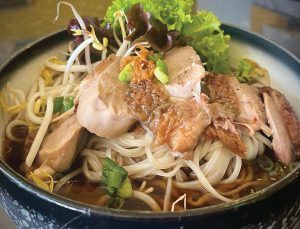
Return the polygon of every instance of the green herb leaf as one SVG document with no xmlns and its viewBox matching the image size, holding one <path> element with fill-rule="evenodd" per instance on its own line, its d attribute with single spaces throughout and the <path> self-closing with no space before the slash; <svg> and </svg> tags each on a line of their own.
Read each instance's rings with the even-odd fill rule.
<svg viewBox="0 0 300 229">
<path fill-rule="evenodd" d="M 192 23 L 184 23 L 182 31 L 182 36 L 184 40 L 196 50 L 201 57 L 203 62 L 206 62 L 206 68 L 210 71 L 218 73 L 227 73 L 231 71 L 228 57 L 230 37 L 229 35 L 224 35 L 224 31 L 222 31 L 220 27 L 221 23 L 218 19 L 212 12 L 204 11 L 199 11 L 197 14 L 192 16 Z"/>
<path fill-rule="evenodd" d="M 150 13 L 153 17 L 159 20 L 164 24 L 166 24 L 169 30 L 176 30 L 180 31 L 184 23 L 191 22 L 191 17 L 189 13 L 192 11 L 193 0 L 158 0 L 154 1 L 144 0 L 115 0 L 112 4 L 107 10 L 106 15 L 104 19 L 106 23 L 113 24 L 115 18 L 114 15 L 115 12 L 122 9 L 127 13 L 132 6 L 137 3 L 141 3 L 143 6 L 145 11 Z"/>
</svg>

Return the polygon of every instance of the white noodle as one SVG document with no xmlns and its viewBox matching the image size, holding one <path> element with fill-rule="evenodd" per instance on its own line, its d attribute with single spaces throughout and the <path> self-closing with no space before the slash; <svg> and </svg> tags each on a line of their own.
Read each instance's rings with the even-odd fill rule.
<svg viewBox="0 0 300 229">
<path fill-rule="evenodd" d="M 17 119 L 16 119 L 12 121 L 7 125 L 6 130 L 6 135 L 10 140 L 18 142 L 22 142 L 26 139 L 22 138 L 18 138 L 14 136 L 13 137 L 12 130 L 13 128 L 17 126 L 27 126 L 28 128 L 28 123 L 25 121 Z"/>
<path fill-rule="evenodd" d="M 235 157 L 235 164 L 234 169 L 230 176 L 224 180 L 220 182 L 223 183 L 230 183 L 234 182 L 237 178 L 240 172 L 242 164 L 242 160 L 241 159 L 237 154 Z"/>
<path fill-rule="evenodd" d="M 27 167 L 31 167 L 34 160 L 37 154 L 47 130 L 50 123 L 53 111 L 53 99 L 52 97 L 48 97 L 47 100 L 47 106 L 45 116 L 39 128 L 36 136 L 35 137 L 29 152 L 26 158 L 26 159 L 25 163 Z"/>
<path fill-rule="evenodd" d="M 40 93 L 38 92 L 36 92 L 30 99 L 27 105 L 26 112 L 27 118 L 32 122 L 36 124 L 41 124 L 43 122 L 44 118 L 42 117 L 37 116 L 33 111 L 35 102 L 36 102 L 36 99 L 40 97 Z"/>
<path fill-rule="evenodd" d="M 202 187 L 207 191 L 213 195 L 217 198 L 225 202 L 227 202 L 231 201 L 231 200 L 219 194 L 211 185 L 204 175 L 201 171 L 200 167 L 196 165 L 193 161 L 189 161 L 185 160 L 186 165 L 190 167 L 195 173 L 197 177 L 200 182 Z"/>
<path fill-rule="evenodd" d="M 167 181 L 166 191 L 163 204 L 163 211 L 168 211 L 169 209 L 170 200 L 172 188 L 172 178 L 168 178 Z"/>
</svg>

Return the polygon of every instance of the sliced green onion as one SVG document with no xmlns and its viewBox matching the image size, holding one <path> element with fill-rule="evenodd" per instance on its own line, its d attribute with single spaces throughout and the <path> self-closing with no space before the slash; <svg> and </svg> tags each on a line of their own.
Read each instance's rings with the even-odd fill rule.
<svg viewBox="0 0 300 229">
<path fill-rule="evenodd" d="M 73 96 L 69 96 L 65 98 L 63 102 L 63 112 L 65 112 L 72 108 L 74 105 L 74 98 Z"/>
<path fill-rule="evenodd" d="M 160 83 L 165 84 L 167 84 L 169 82 L 169 78 L 167 74 L 160 69 L 161 68 L 156 67 L 154 70 L 154 74 L 158 81 L 159 79 Z"/>
<path fill-rule="evenodd" d="M 258 163 L 259 165 L 264 171 L 269 172 L 273 170 L 274 168 L 274 164 L 272 160 L 268 157 L 264 155 L 261 155 L 258 159 Z"/>
<path fill-rule="evenodd" d="M 128 83 L 130 83 L 132 76 L 133 71 L 133 67 L 131 63 L 127 64 L 124 68 L 119 74 L 118 79 L 123 82 Z"/>
<path fill-rule="evenodd" d="M 123 182 L 121 186 L 118 190 L 118 195 L 124 198 L 128 198 L 132 196 L 132 186 L 129 178 L 127 177 L 124 182 Z"/>
<path fill-rule="evenodd" d="M 103 166 L 102 177 L 100 183 L 101 185 L 106 186 L 106 188 L 107 194 L 114 198 L 114 197 L 119 196 L 126 198 L 130 197 L 132 194 L 132 187 L 130 181 L 128 177 L 128 172 L 122 167 L 112 160 L 108 158 L 105 158 L 103 162 Z"/>
<path fill-rule="evenodd" d="M 104 159 L 103 166 L 105 168 L 104 172 L 106 170 L 112 170 L 116 165 L 116 163 L 112 160 L 107 157 Z"/>
<path fill-rule="evenodd" d="M 151 60 L 155 62 L 159 59 L 162 59 L 162 55 L 158 53 L 154 53 L 154 54 L 148 56 L 148 60 Z"/>
<path fill-rule="evenodd" d="M 53 113 L 56 113 L 61 112 L 63 105 L 64 97 L 62 96 L 58 96 L 60 97 L 55 97 L 53 101 Z"/>
<path fill-rule="evenodd" d="M 156 63 L 156 67 L 163 71 L 163 72 L 167 74 L 168 70 L 168 67 L 164 60 L 160 59 L 157 59 Z"/>
<path fill-rule="evenodd" d="M 115 188 L 111 186 L 107 186 L 106 191 L 106 192 L 109 196 L 114 197 L 116 192 L 116 189 Z"/>
<path fill-rule="evenodd" d="M 111 171 L 110 171 L 108 179 L 108 187 L 112 187 L 116 189 L 119 189 L 121 187 L 122 181 L 122 174 L 121 174 L 118 172 L 113 170 Z"/>
</svg>

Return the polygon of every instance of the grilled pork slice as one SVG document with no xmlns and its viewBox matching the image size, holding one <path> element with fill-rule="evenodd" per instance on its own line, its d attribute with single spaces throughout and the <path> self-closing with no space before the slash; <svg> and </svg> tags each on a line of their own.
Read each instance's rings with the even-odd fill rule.
<svg viewBox="0 0 300 229">
<path fill-rule="evenodd" d="M 186 100 L 182 100 L 176 99 L 157 108 L 153 111 L 146 124 L 152 132 L 158 145 L 166 144 L 171 150 L 176 151 L 183 153 L 193 150 L 205 128 L 210 124 L 211 120 L 209 111 L 205 104 L 200 104 L 194 99 Z"/>
<path fill-rule="evenodd" d="M 266 112 L 269 124 L 271 128 L 272 132 L 273 141 L 272 143 L 275 154 L 280 161 L 287 165 L 292 161 L 293 155 L 292 151 L 296 151 L 299 150 L 300 140 L 300 125 L 294 112 L 288 101 L 286 99 L 283 94 L 274 89 L 268 87 L 260 88 L 260 91 L 263 95 Z"/>
<path fill-rule="evenodd" d="M 115 56 L 110 56 L 107 61 L 101 62 L 94 73 L 86 78 L 80 88 L 78 95 L 78 99 L 77 116 L 78 122 L 90 132 L 102 137 L 110 138 L 119 136 L 128 131 L 128 130 L 136 121 L 131 113 L 125 103 L 125 96 L 127 88 L 127 84 L 119 81 L 118 77 L 120 70 L 120 58 Z"/>
<path fill-rule="evenodd" d="M 71 165 L 75 158 L 76 154 L 80 148 L 80 144 L 83 146 L 86 132 L 84 128 L 77 122 L 76 114 L 74 114 L 50 126 L 50 133 L 48 133 L 44 139 L 40 149 L 37 156 L 37 160 L 39 165 L 41 165 L 45 163 L 53 169 L 58 172 L 63 172 L 70 168 Z"/>
<path fill-rule="evenodd" d="M 191 98 L 196 95 L 200 95 L 201 90 L 200 83 L 201 79 L 205 76 L 205 70 L 202 65 L 199 57 L 191 46 L 184 46 L 186 47 L 174 48 L 166 54 L 165 61 L 168 67 L 168 73 L 170 81 L 165 87 L 168 92 L 170 96 L 185 99 Z"/>
</svg>

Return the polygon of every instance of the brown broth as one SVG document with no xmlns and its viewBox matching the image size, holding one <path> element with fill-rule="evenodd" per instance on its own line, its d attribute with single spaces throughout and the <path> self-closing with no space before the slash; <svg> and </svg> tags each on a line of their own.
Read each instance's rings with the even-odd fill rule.
<svg viewBox="0 0 300 229">
<path fill-rule="evenodd" d="M 108 199 L 105 193 L 105 189 L 98 184 L 88 182 L 86 178 L 82 175 L 80 175 L 74 178 L 60 189 L 57 194 L 61 195 L 70 199 L 89 204 L 99 206 L 105 206 L 105 204 Z M 259 184 L 251 185 L 234 195 L 228 196 L 230 198 L 236 199 L 260 190 L 273 183 L 289 172 L 288 168 L 284 167 L 284 172 L 279 176 L 271 176 L 260 168 L 257 162 L 253 161 L 254 162 L 243 162 L 243 169 L 246 170 L 247 166 L 250 166 L 253 172 L 253 179 L 250 181 L 265 181 L 263 182 L 256 182 Z M 207 193 L 203 193 L 200 189 L 199 191 L 181 189 L 177 188 L 173 186 L 169 209 L 171 208 L 172 203 L 182 195 L 187 194 L 187 209 L 197 208 L 216 204 L 221 202 Z M 22 169 L 25 157 L 24 155 L 23 144 L 19 144 L 6 139 L 5 138 L 4 151 L 4 160 L 17 172 L 24 176 L 26 172 Z M 152 198 L 154 198 L 162 209 L 165 194 L 166 180 L 159 178 L 152 180 L 148 180 L 146 188 L 153 187 L 154 191 L 150 194 Z M 131 198 L 132 199 L 126 199 L 121 209 L 146 211 L 152 210 L 145 203 L 139 200 Z M 225 191 L 232 190 L 246 183 L 236 181 L 231 184 L 220 184 L 215 186 L 216 189 L 220 191 Z M 138 190 L 142 182 L 141 180 L 134 180 L 132 183 L 134 190 Z M 183 210 L 183 200 L 175 206 L 175 210 Z M 269 151 L 265 153 L 274 160 L 273 152 Z M 78 159 L 75 164 L 78 168 L 79 164 Z"/>
</svg>

